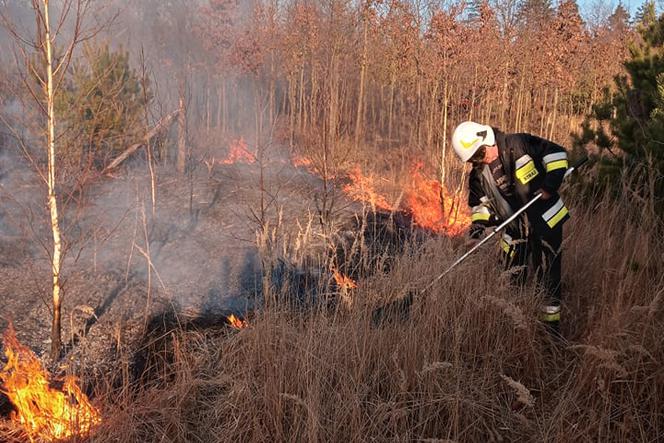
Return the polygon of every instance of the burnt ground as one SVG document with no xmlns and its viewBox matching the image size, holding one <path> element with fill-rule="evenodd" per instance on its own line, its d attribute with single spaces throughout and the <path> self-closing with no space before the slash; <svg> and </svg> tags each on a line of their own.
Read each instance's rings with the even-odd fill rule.
<svg viewBox="0 0 664 443">
<path fill-rule="evenodd" d="M 69 344 L 68 355 L 82 365 L 96 364 L 112 357 L 120 348 L 129 346 L 150 317 L 164 310 L 193 312 L 224 311 L 242 313 L 252 309 L 261 292 L 261 260 L 255 243 L 260 199 L 258 166 L 244 164 L 216 165 L 211 171 L 200 163 L 185 177 L 175 177 L 170 167 L 157 171 L 156 208 L 152 214 L 150 182 L 145 165 L 138 161 L 115 176 L 98 179 L 76 205 L 70 204 L 64 213 L 63 226 L 68 247 L 63 273 L 65 295 L 63 309 L 63 341 Z M 44 187 L 22 159 L 5 154 L 1 157 L 0 202 L 0 329 L 4 330 L 9 320 L 14 322 L 19 338 L 40 356 L 46 356 L 50 345 L 50 281 L 47 251 L 50 246 Z M 265 167 L 268 191 L 262 195 L 267 203 L 266 219 L 284 240 L 306 226 L 316 213 L 314 197 L 319 187 L 319 179 L 279 158 Z M 148 273 L 146 253 L 153 264 Z"/>
<path fill-rule="evenodd" d="M 348 302 L 348 292 L 336 286 L 329 267 L 331 263 L 357 281 L 388 268 L 410 240 L 427 238 L 432 234 L 416 228 L 407 212 L 385 213 L 347 199 L 340 190 L 347 178 L 334 183 L 334 206 L 328 217 L 332 225 L 324 234 L 319 220 L 323 183 L 305 168 L 294 167 L 282 154 L 263 168 L 265 191 L 260 190 L 261 168 L 254 164 L 194 164 L 189 175 L 178 177 L 170 164 L 156 169 L 156 206 L 152 207 L 151 182 L 144 159 L 138 158 L 111 177 L 100 177 L 87 187 L 84 195 L 74 195 L 66 206 L 61 205 L 62 229 L 67 251 L 62 271 L 64 296 L 62 316 L 63 356 L 56 362 L 49 361 L 51 288 L 49 256 L 51 237 L 44 184 L 24 158 L 0 151 L 0 331 L 12 321 L 20 341 L 34 351 L 50 371 L 58 376 L 66 372 L 81 375 L 86 393 L 104 392 L 104 386 L 147 385 L 168 382 L 168 363 L 173 355 L 173 329 L 203 329 L 212 334 L 233 334 L 226 321 L 231 312 L 250 321 L 263 302 L 262 287 L 267 283 L 273 293 L 285 298 L 289 305 L 301 310 L 320 302 L 332 306 Z M 381 323 L 403 313 L 402 305 L 391 303 L 379 309 Z M 258 237 L 261 200 L 264 204 L 268 236 Z M 6 396 L 0 392 L 0 417 L 5 417 L 14 409 Z"/>
</svg>

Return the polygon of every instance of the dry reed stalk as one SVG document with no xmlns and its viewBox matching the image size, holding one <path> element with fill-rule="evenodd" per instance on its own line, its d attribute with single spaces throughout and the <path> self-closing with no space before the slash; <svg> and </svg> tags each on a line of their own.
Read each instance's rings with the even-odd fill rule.
<svg viewBox="0 0 664 443">
<path fill-rule="evenodd" d="M 533 407 L 535 403 L 534 399 L 532 395 L 528 389 L 521 383 L 504 374 L 501 374 L 501 378 L 512 388 L 517 396 L 517 401 L 525 406 Z"/>
<path fill-rule="evenodd" d="M 617 376 L 622 378 L 627 376 L 628 372 L 622 365 L 618 363 L 617 359 L 622 353 L 618 351 L 603 348 L 599 346 L 591 345 L 584 345 L 581 344 L 570 346 L 569 349 L 580 349 L 585 351 L 585 355 L 589 355 L 596 358 L 601 362 L 599 366 L 601 368 L 605 368 L 616 372 Z"/>
<path fill-rule="evenodd" d="M 528 330 L 528 322 L 522 310 L 517 306 L 507 300 L 497 297 L 489 295 L 484 295 L 482 299 L 497 307 L 501 308 L 502 312 L 509 317 L 516 328 L 522 330 Z"/>
<path fill-rule="evenodd" d="M 418 376 L 422 377 L 430 373 L 443 370 L 452 368 L 453 366 L 451 362 L 446 362 L 436 361 L 438 362 L 429 363 L 424 366 L 422 370 L 418 372 Z"/>
<path fill-rule="evenodd" d="M 661 303 L 664 298 L 664 288 L 659 290 L 651 302 L 648 306 L 648 318 L 652 320 L 656 314 L 659 310 Z"/>
</svg>

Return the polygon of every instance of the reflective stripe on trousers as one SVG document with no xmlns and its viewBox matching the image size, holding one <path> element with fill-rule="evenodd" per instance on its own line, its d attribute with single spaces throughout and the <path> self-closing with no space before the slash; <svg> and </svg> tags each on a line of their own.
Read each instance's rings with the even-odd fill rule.
<svg viewBox="0 0 664 443">
<path fill-rule="evenodd" d="M 540 307 L 540 320 L 544 322 L 560 322 L 560 314 L 561 310 L 560 306 L 548 305 Z"/>
</svg>

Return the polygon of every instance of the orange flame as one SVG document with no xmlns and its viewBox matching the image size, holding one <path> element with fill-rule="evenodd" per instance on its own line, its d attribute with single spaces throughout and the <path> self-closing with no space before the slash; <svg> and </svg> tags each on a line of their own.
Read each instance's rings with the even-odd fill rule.
<svg viewBox="0 0 664 443">
<path fill-rule="evenodd" d="M 360 167 L 356 165 L 347 175 L 351 179 L 351 183 L 344 186 L 343 190 L 351 199 L 370 203 L 373 207 L 389 211 L 395 210 L 394 209 L 393 205 L 388 202 L 386 197 L 376 192 L 374 188 L 373 178 L 363 175 Z"/>
<path fill-rule="evenodd" d="M 471 223 L 471 217 L 467 208 L 437 180 L 425 178 L 422 173 L 424 162 L 417 162 L 411 170 L 411 182 L 406 188 L 404 201 L 401 208 L 391 204 L 386 196 L 376 191 L 376 185 L 373 177 L 363 175 L 360 165 L 356 165 L 347 173 L 350 183 L 344 185 L 342 189 L 347 196 L 356 201 L 367 202 L 375 208 L 387 211 L 405 210 L 412 215 L 414 223 L 421 227 L 437 233 L 455 236 L 464 234 Z M 313 173 L 311 160 L 305 157 L 294 157 L 290 160 L 295 167 L 305 166 Z"/>
<path fill-rule="evenodd" d="M 240 138 L 232 141 L 229 146 L 230 150 L 229 154 L 227 158 L 220 163 L 225 164 L 231 164 L 239 162 L 248 163 L 256 163 L 256 155 L 249 151 L 247 144 L 241 136 Z"/>
<path fill-rule="evenodd" d="M 312 168 L 313 162 L 308 158 L 296 155 L 291 158 L 292 165 L 295 167 L 304 167 L 308 169 Z"/>
<path fill-rule="evenodd" d="M 438 233 L 445 233 L 451 235 L 462 235 L 471 223 L 471 218 L 467 210 L 459 208 L 460 202 L 445 189 L 438 180 L 424 178 L 420 172 L 424 164 L 418 163 L 413 168 L 411 174 L 412 182 L 405 198 L 408 211 L 412 214 L 414 222 L 420 226 Z"/>
<path fill-rule="evenodd" d="M 357 288 L 357 284 L 354 280 L 335 269 L 332 269 L 334 279 L 338 286 L 344 290 L 347 290 Z"/>
<path fill-rule="evenodd" d="M 242 329 L 247 327 L 248 323 L 244 320 L 237 317 L 233 314 L 232 314 L 226 318 L 230 325 L 230 326 L 236 329 Z"/>
<path fill-rule="evenodd" d="M 78 386 L 78 380 L 73 376 L 66 376 L 63 380 L 62 391 L 50 387 L 49 375 L 35 355 L 30 349 L 19 343 L 11 323 L 3 335 L 6 356 L 8 361 L 0 373 L 0 382 L 2 382 L 2 391 L 10 400 L 18 411 L 12 414 L 12 420 L 22 425 L 31 441 L 53 441 L 89 434 L 93 427 L 101 422 L 101 415 Z"/>
</svg>

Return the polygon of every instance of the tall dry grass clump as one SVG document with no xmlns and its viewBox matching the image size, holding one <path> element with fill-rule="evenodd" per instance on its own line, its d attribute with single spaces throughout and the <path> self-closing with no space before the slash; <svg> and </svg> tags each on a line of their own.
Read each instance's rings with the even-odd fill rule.
<svg viewBox="0 0 664 443">
<path fill-rule="evenodd" d="M 532 283 L 523 288 L 512 287 L 508 273 L 500 271 L 497 247 L 486 247 L 433 287 L 426 297 L 415 300 L 409 315 L 397 316 L 377 325 L 371 320 L 375 304 L 396 299 L 429 282 L 464 250 L 456 239 L 433 238 L 397 257 L 389 273 L 366 278 L 352 293 L 352 309 L 295 311 L 274 305 L 259 313 L 248 328 L 240 331 L 178 330 L 166 334 L 168 359 L 140 383 L 97 389 L 97 401 L 103 405 L 105 420 L 93 440 L 98 442 L 177 441 L 545 441 L 657 441 L 664 438 L 664 334 L 664 266 L 662 229 L 653 215 L 631 198 L 617 200 L 597 197 L 589 204 L 573 204 L 573 218 L 565 228 L 563 339 L 554 339 L 536 319 L 540 295 Z"/>
</svg>

